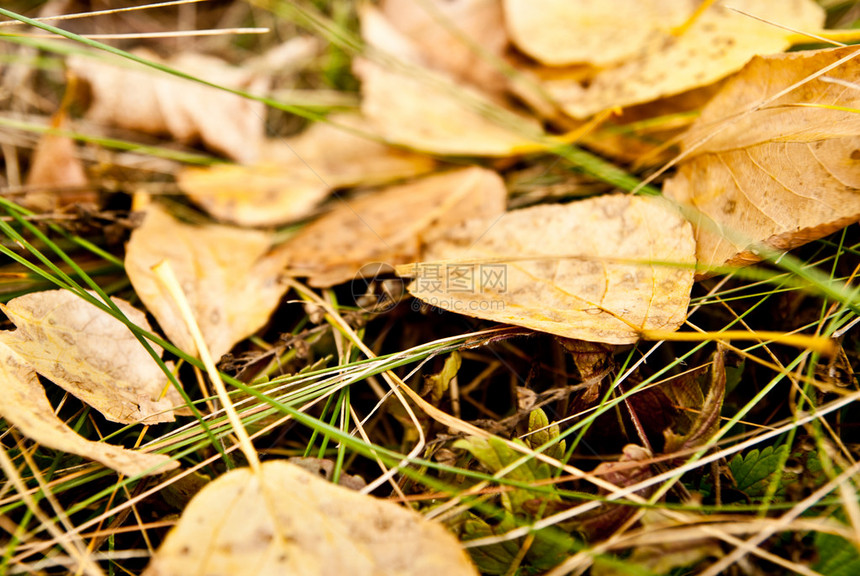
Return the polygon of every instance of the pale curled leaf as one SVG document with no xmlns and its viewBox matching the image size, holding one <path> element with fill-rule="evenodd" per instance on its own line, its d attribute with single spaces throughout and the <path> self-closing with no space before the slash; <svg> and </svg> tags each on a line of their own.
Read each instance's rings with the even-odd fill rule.
<svg viewBox="0 0 860 576">
<path fill-rule="evenodd" d="M 422 3 L 411 0 L 385 0 L 380 6 L 381 12 L 389 22 L 414 43 L 428 67 L 446 72 L 459 81 L 479 87 L 486 93 L 498 93 L 505 87 L 507 81 L 496 60 L 501 59 L 509 41 L 504 25 L 501 2 L 497 0 L 460 0 L 453 2 L 446 0 L 430 0 Z"/>
<path fill-rule="evenodd" d="M 90 186 L 83 163 L 78 154 L 75 143 L 70 137 L 48 133 L 41 136 L 31 159 L 30 171 L 27 175 L 26 184 L 28 189 L 19 201 L 24 206 L 37 212 L 47 212 L 77 203 L 94 205 L 98 199 L 96 193 Z M 56 114 L 52 120 L 52 127 L 60 129 L 66 127 L 66 114 L 61 111 Z"/>
<path fill-rule="evenodd" d="M 611 195 L 563 205 L 544 205 L 511 212 L 496 220 L 473 221 L 428 245 L 426 261 L 410 267 L 415 279 L 408 291 L 427 303 L 462 314 L 517 325 L 570 338 L 613 344 L 635 343 L 642 329 L 660 328 L 674 330 L 684 321 L 693 280 L 694 246 L 690 225 L 666 203 L 648 198 Z"/>
<path fill-rule="evenodd" d="M 11 300 L 0 308 L 16 326 L 17 330 L 0 332 L 0 340 L 23 357 L 42 375 L 102 413 L 108 420 L 129 424 L 141 422 L 149 424 L 174 421 L 173 408 L 184 404 L 182 398 L 169 382 L 167 377 L 125 324 L 68 290 L 50 290 L 25 295 Z M 111 299 L 130 321 L 147 331 L 152 331 L 144 314 L 119 298 Z M 163 350 L 152 343 L 152 347 L 159 356 Z"/>
<path fill-rule="evenodd" d="M 145 576 L 185 576 L 189 574 L 206 574 L 210 576 L 278 576 L 289 574 L 308 576 L 374 576 L 383 574 L 401 576 L 456 576 L 477 574 L 456 539 L 440 526 L 403 507 L 334 485 L 294 465 L 275 460 L 263 463 L 261 475 L 257 476 L 246 468 L 231 471 L 206 486 L 193 499 L 144 572 Z"/>
<path fill-rule="evenodd" d="M 437 405 L 446 391 L 448 391 L 452 381 L 456 378 L 458 372 L 461 366 L 461 357 L 459 353 L 454 351 L 445 361 L 440 373 L 425 375 L 425 389 L 429 389 L 430 397 L 430 401 Z"/>
<path fill-rule="evenodd" d="M 10 424 L 16 427 L 20 433 L 41 444 L 56 450 L 70 453 L 92 459 L 127 476 L 161 473 L 177 467 L 178 463 L 163 455 L 143 453 L 108 444 L 87 440 L 77 434 L 56 416 L 35 371 L 27 361 L 0 341 L 0 415 Z"/>
<path fill-rule="evenodd" d="M 447 228 L 459 225 L 470 217 L 496 217 L 504 212 L 506 192 L 502 178 L 493 171 L 472 167 L 426 177 L 406 184 L 392 186 L 360 197 L 339 202 L 332 211 L 304 228 L 280 248 L 287 258 L 289 272 L 297 276 L 308 276 L 310 286 L 327 287 L 352 279 L 365 264 L 380 262 L 392 265 L 413 261 L 419 257 L 421 242 Z"/>
<path fill-rule="evenodd" d="M 372 6 L 366 5 L 361 12 L 362 36 L 372 49 L 371 55 L 354 60 L 354 70 L 362 84 L 362 113 L 371 123 L 377 134 L 388 141 L 419 150 L 446 155 L 510 156 L 535 148 L 534 135 L 541 134 L 537 123 L 509 111 L 474 88 L 457 82 L 448 72 L 430 69 L 418 48 L 388 22 L 382 14 Z"/>
<path fill-rule="evenodd" d="M 212 355 L 217 360 L 238 342 L 249 336 L 263 326 L 279 303 L 286 287 L 280 278 L 284 263 L 283 257 L 268 253 L 273 239 L 269 233 L 217 225 L 196 226 L 180 222 L 155 204 L 147 209 L 143 224 L 132 232 L 127 249 L 125 263 L 126 271 L 138 295 L 171 341 L 189 354 L 197 354 L 197 349 L 175 302 L 158 280 L 152 270 L 153 266 L 164 260 L 169 261 L 183 288 Z"/>
<path fill-rule="evenodd" d="M 664 184 L 664 193 L 687 206 L 695 229 L 700 263 L 706 266 L 747 263 L 758 258 L 749 250 L 759 242 L 778 249 L 789 249 L 825 235 L 860 219 L 860 118 L 860 92 L 817 77 L 760 109 L 761 103 L 826 66 L 858 51 L 857 46 L 757 57 L 732 79 L 704 110 L 681 143 L 687 154 L 676 175 Z M 860 58 L 855 58 L 826 73 L 829 78 L 855 81 L 860 73 Z"/>
<path fill-rule="evenodd" d="M 76 74 L 90 82 L 94 102 L 88 111 L 88 118 L 94 121 L 154 134 L 168 134 L 184 143 L 200 139 L 211 148 L 239 161 L 248 162 L 256 159 L 257 149 L 265 134 L 265 105 L 228 92 L 120 61 L 114 64 L 77 56 L 69 59 L 68 65 Z M 148 60 L 164 64 L 220 85 L 258 93 L 267 89 L 268 80 L 253 70 L 230 66 L 220 59 L 197 53 L 181 52 L 171 60 L 163 61 L 149 50 L 136 50 L 135 54 Z"/>
<path fill-rule="evenodd" d="M 186 168 L 177 175 L 178 185 L 191 199 L 220 220 L 246 226 L 270 226 L 306 217 L 333 189 L 358 185 L 374 185 L 427 172 L 434 168 L 435 162 L 430 158 L 398 150 L 326 123 L 316 123 L 296 137 L 263 142 L 259 161 L 250 165 L 224 165 L 205 168 L 195 167 Z M 349 115 L 333 115 L 330 119 L 336 124 L 367 133 L 369 129 L 367 122 L 360 117 Z"/>
<path fill-rule="evenodd" d="M 621 64 L 601 71 L 592 79 L 587 88 L 580 87 L 578 82 L 565 80 L 548 81 L 543 84 L 548 92 L 555 97 L 566 113 L 575 118 L 584 118 L 607 108 L 639 104 L 713 83 L 741 69 L 755 55 L 779 52 L 791 46 L 790 37 L 793 33 L 778 26 L 804 30 L 817 30 L 824 24 L 824 10 L 811 0 L 720 0 L 704 12 L 687 31 L 679 36 L 673 35 L 669 30 L 660 28 L 650 31 L 653 37 L 645 50 Z M 780 26 L 772 25 L 729 10 L 724 6 L 730 6 L 754 15 L 766 18 Z M 578 34 L 570 33 L 570 42 L 577 42 Z M 690 1 L 676 0 L 689 7 Z"/>
</svg>

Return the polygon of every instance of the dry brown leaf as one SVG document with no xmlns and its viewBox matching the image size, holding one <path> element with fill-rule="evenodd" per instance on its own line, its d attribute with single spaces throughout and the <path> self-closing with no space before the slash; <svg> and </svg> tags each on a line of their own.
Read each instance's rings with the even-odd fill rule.
<svg viewBox="0 0 860 576">
<path fill-rule="evenodd" d="M 78 155 L 74 142 L 70 137 L 54 134 L 43 134 L 32 156 L 30 170 L 25 181 L 29 189 L 21 200 L 23 206 L 39 212 L 47 212 L 76 203 L 95 204 L 97 197 L 88 180 L 83 163 Z M 52 128 L 63 129 L 66 124 L 66 114 L 59 111 L 52 120 Z"/>
<path fill-rule="evenodd" d="M 752 244 L 763 243 L 778 249 L 789 249 L 825 235 L 860 219 L 860 113 L 860 90 L 837 82 L 855 82 L 860 75 L 860 58 L 856 58 L 807 83 L 761 109 L 755 109 L 760 103 L 834 62 L 857 51 L 857 47 L 840 48 L 756 57 L 715 97 L 683 139 L 682 148 L 688 153 L 677 174 L 663 185 L 665 194 L 692 208 L 700 265 L 743 264 L 758 259 L 750 251 Z M 841 111 L 827 106 L 849 108 Z"/>
<path fill-rule="evenodd" d="M 183 405 L 183 400 L 158 365 L 123 323 L 68 290 L 50 290 L 25 295 L 11 300 L 0 308 L 16 326 L 17 330 L 0 332 L 0 340 L 29 362 L 37 372 L 102 413 L 108 420 L 129 424 L 142 422 L 149 424 L 174 421 L 173 407 Z M 131 322 L 146 330 L 151 330 L 144 314 L 119 298 L 111 299 Z M 163 350 L 152 343 L 153 350 L 160 355 Z"/>
<path fill-rule="evenodd" d="M 263 104 L 230 93 L 125 62 L 115 65 L 91 58 L 73 57 L 67 62 L 73 72 L 89 82 L 93 96 L 93 102 L 86 115 L 93 121 L 154 134 L 167 134 L 182 142 L 192 142 L 199 139 L 210 148 L 241 162 L 254 162 L 265 133 L 265 109 Z M 254 92 L 266 91 L 269 80 L 254 70 L 230 66 L 218 58 L 197 53 L 181 52 L 173 59 L 164 62 L 152 51 L 142 49 L 134 51 L 137 56 L 169 66 L 223 86 Z"/>
<path fill-rule="evenodd" d="M 433 69 L 447 72 L 459 81 L 479 87 L 485 92 L 494 94 L 503 90 L 507 82 L 504 75 L 491 59 L 501 59 L 508 43 L 500 0 L 428 0 L 424 1 L 406 0 L 385 0 L 380 7 L 382 13 L 388 21 L 419 48 L 426 65 Z"/>
<path fill-rule="evenodd" d="M 333 460 L 310 457 L 291 457 L 286 460 L 292 464 L 297 466 L 328 481 L 332 481 L 335 470 L 335 463 Z M 364 488 L 367 484 L 361 476 L 342 473 L 337 481 L 339 485 L 349 489 L 358 491 Z"/>
<path fill-rule="evenodd" d="M 754 55 L 780 52 L 791 45 L 792 32 L 729 10 L 726 5 L 766 19 L 779 25 L 801 30 L 819 30 L 824 22 L 824 10 L 812 0 L 719 0 L 702 14 L 685 33 L 677 37 L 664 29 L 651 30 L 653 40 L 649 41 L 648 48 L 635 57 L 627 58 L 624 63 L 600 72 L 592 80 L 587 89 L 575 81 L 562 80 L 546 81 L 543 86 L 555 97 L 566 113 L 575 118 L 584 118 L 605 109 L 643 103 L 713 83 L 741 69 Z M 571 31 L 570 42 L 577 43 L 579 35 Z M 692 4 L 687 0 L 675 0 L 688 7 Z"/>
<path fill-rule="evenodd" d="M 677 329 L 685 318 L 692 284 L 695 247 L 689 223 L 664 202 L 649 198 L 609 195 L 563 205 L 543 205 L 507 213 L 497 220 L 474 221 L 428 245 L 426 261 L 413 266 L 410 273 L 417 278 L 408 288 L 413 295 L 430 304 L 462 314 L 525 327 L 570 338 L 613 344 L 635 343 L 641 329 Z"/>
<path fill-rule="evenodd" d="M 598 465 L 591 473 L 610 483 L 620 487 L 628 487 L 649 479 L 653 474 L 650 464 L 653 455 L 649 449 L 633 444 L 628 444 L 622 448 L 622 454 L 617 461 L 605 461 Z M 634 508 L 604 501 L 601 506 L 585 516 L 581 529 L 593 540 L 605 538 L 637 512 Z M 649 498 L 654 491 L 654 486 L 637 491 L 638 495 L 644 498 Z M 600 493 L 607 494 L 607 489 L 600 487 Z"/>
<path fill-rule="evenodd" d="M 448 72 L 432 69 L 420 50 L 411 40 L 397 30 L 376 8 L 367 3 L 360 12 L 363 37 L 372 50 L 371 58 L 357 58 L 353 69 L 362 82 L 362 111 L 372 124 L 376 133 L 388 141 L 419 150 L 444 155 L 510 156 L 535 148 L 533 137 L 541 132 L 537 123 L 506 110 L 472 87 L 458 83 Z"/>
<path fill-rule="evenodd" d="M 662 387 L 666 395 L 680 411 L 674 427 L 668 427 L 663 430 L 665 441 L 663 451 L 667 453 L 679 452 L 684 455 L 690 450 L 707 445 L 719 429 L 720 420 L 726 389 L 725 347 L 719 343 L 711 363 L 705 367 L 679 376 Z"/>
<path fill-rule="evenodd" d="M 178 463 L 166 456 L 133 451 L 118 446 L 87 440 L 77 434 L 56 416 L 36 373 L 28 362 L 5 344 L 0 341 L 0 409 L 0 415 L 23 434 L 35 441 L 53 449 L 83 456 L 96 461 L 127 476 L 161 473 L 177 467 Z M 158 470 L 146 472 L 157 466 Z"/>
<path fill-rule="evenodd" d="M 516 46 L 528 55 L 549 66 L 563 66 L 571 64 L 589 63 L 598 66 L 605 66 L 621 62 L 637 55 L 648 47 L 649 42 L 654 42 L 654 30 L 670 31 L 672 27 L 682 24 L 693 11 L 698 0 L 614 0 L 610 2 L 603 0 L 504 0 L 504 10 L 507 27 Z"/>
<path fill-rule="evenodd" d="M 298 136 L 290 139 L 269 141 L 264 144 L 259 162 L 248 166 L 229 165 L 206 168 L 187 168 L 177 175 L 178 185 L 193 200 L 218 219 L 246 226 L 264 226 L 280 224 L 306 216 L 335 188 L 359 185 L 374 185 L 431 171 L 436 164 L 432 159 L 393 148 L 325 123 L 316 123 Z M 356 116 L 336 115 L 331 117 L 332 122 L 365 132 L 369 131 L 368 123 Z"/>
<path fill-rule="evenodd" d="M 197 354 L 197 349 L 176 303 L 153 273 L 151 266 L 168 259 L 183 288 L 212 356 L 217 359 L 231 350 L 233 346 L 265 325 L 287 288 L 280 279 L 284 264 L 284 256 L 269 253 L 273 238 L 269 233 L 217 225 L 196 226 L 180 222 L 155 204 L 147 209 L 144 223 L 132 232 L 126 254 L 125 269 L 136 292 L 171 341 L 189 354 Z"/>
<path fill-rule="evenodd" d="M 494 218 L 504 212 L 506 192 L 502 179 L 495 172 L 477 167 L 471 167 L 420 179 L 407 184 L 392 186 L 355 199 L 347 199 L 336 205 L 333 211 L 307 226 L 282 246 L 281 250 L 286 256 L 290 273 L 297 276 L 308 276 L 310 286 L 327 287 L 352 279 L 364 264 L 380 262 L 392 265 L 413 261 L 419 257 L 421 243 L 440 230 L 459 225 L 470 217 Z"/>
<path fill-rule="evenodd" d="M 184 576 L 191 574 L 242 576 L 294 575 L 311 576 L 374 576 L 383 574 L 395 576 L 456 576 L 477 574 L 457 540 L 440 525 L 427 520 L 412 510 L 334 485 L 292 464 L 275 460 L 264 463 L 259 477 L 247 468 L 231 471 L 209 484 L 195 496 L 144 572 L 144 576 Z"/>
</svg>

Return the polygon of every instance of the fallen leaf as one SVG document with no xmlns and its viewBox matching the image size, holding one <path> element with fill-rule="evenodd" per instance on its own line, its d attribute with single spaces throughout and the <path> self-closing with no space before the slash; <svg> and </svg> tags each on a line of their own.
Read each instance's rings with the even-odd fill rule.
<svg viewBox="0 0 860 576">
<path fill-rule="evenodd" d="M 115 65 L 88 57 L 73 56 L 67 60 L 71 70 L 90 84 L 94 100 L 86 115 L 92 121 L 153 134 L 167 134 L 182 142 L 190 143 L 199 139 L 209 147 L 237 161 L 250 162 L 256 159 L 259 145 L 265 134 L 265 108 L 262 103 L 123 61 Z M 179 52 L 174 58 L 165 61 L 149 50 L 139 49 L 132 52 L 136 55 L 157 63 L 161 63 L 217 84 L 250 92 L 262 92 L 268 88 L 268 79 L 252 70 L 231 66 L 215 57 L 189 52 Z"/>
<path fill-rule="evenodd" d="M 127 476 L 132 476 L 162 473 L 177 467 L 179 463 L 164 455 L 151 454 L 129 450 L 118 446 L 87 440 L 77 434 L 56 416 L 35 371 L 27 361 L 0 340 L 0 415 L 24 435 L 41 444 L 55 450 L 66 452 L 92 459 Z"/>
<path fill-rule="evenodd" d="M 299 136 L 288 139 L 267 141 L 262 148 L 259 161 L 251 165 L 223 165 L 206 168 L 192 167 L 184 169 L 177 176 L 178 185 L 194 201 L 220 220 L 247 226 L 271 226 L 305 217 L 334 189 L 358 185 L 374 185 L 427 172 L 434 168 L 435 163 L 432 159 L 393 148 L 326 123 L 315 123 Z M 367 133 L 370 129 L 366 121 L 357 116 L 333 115 L 331 119 L 333 123 Z"/>
<path fill-rule="evenodd" d="M 407 289 L 416 297 L 432 305 L 466 315 L 512 324 L 571 338 L 613 344 L 634 343 L 639 337 L 639 330 L 657 328 L 676 330 L 685 319 L 693 278 L 694 244 L 690 225 L 668 204 L 652 198 L 609 195 L 563 205 L 543 205 L 511 212 L 495 220 L 475 220 L 428 245 L 425 261 L 401 269 L 417 277 Z"/>
<path fill-rule="evenodd" d="M 392 265 L 413 261 L 419 257 L 421 244 L 442 230 L 459 225 L 470 217 L 494 218 L 504 212 L 506 193 L 504 183 L 496 172 L 476 167 L 472 167 L 426 177 L 406 184 L 393 186 L 353 199 L 344 200 L 329 213 L 304 228 L 280 248 L 288 260 L 288 271 L 295 276 L 308 276 L 310 286 L 329 287 L 352 279 L 366 263 L 380 262 Z"/>
<path fill-rule="evenodd" d="M 457 82 L 448 72 L 431 69 L 418 48 L 405 36 L 396 30 L 377 9 L 368 4 L 360 12 L 363 38 L 372 51 L 372 56 L 355 59 L 353 67 L 362 84 L 362 113 L 372 124 L 376 133 L 385 140 L 419 150 L 444 155 L 510 156 L 535 148 L 534 136 L 541 134 L 538 123 L 509 111 L 474 88 Z"/>
<path fill-rule="evenodd" d="M 28 294 L 11 300 L 0 308 L 16 326 L 17 330 L 0 332 L 0 341 L 24 358 L 39 373 L 100 412 L 109 420 L 126 424 L 170 422 L 174 421 L 173 407 L 183 406 L 183 400 L 161 369 L 123 323 L 68 290 L 50 290 Z M 131 322 L 146 330 L 151 330 L 144 314 L 119 298 L 111 299 Z M 151 344 L 157 355 L 162 353 L 161 347 Z"/>
<path fill-rule="evenodd" d="M 585 118 L 608 108 L 628 106 L 651 101 L 713 83 L 739 70 L 755 55 L 783 51 L 791 45 L 792 28 L 796 30 L 819 30 L 824 22 L 824 10 L 811 0 L 734 0 L 714 2 L 681 36 L 676 36 L 664 27 L 649 30 L 653 38 L 638 56 L 627 58 L 622 64 L 601 71 L 593 77 L 586 89 L 579 82 L 564 79 L 543 82 L 544 87 L 558 102 L 567 114 L 575 118 Z M 780 26 L 763 22 L 727 9 L 729 5 L 750 14 L 766 18 Z M 571 29 L 569 37 L 571 43 L 578 43 L 580 35 Z M 675 0 L 690 10 L 696 4 L 687 0 Z"/>
<path fill-rule="evenodd" d="M 432 69 L 444 71 L 459 81 L 481 88 L 484 92 L 493 94 L 501 92 L 508 82 L 499 66 L 508 43 L 500 0 L 429 0 L 425 2 L 417 2 L 413 0 L 385 0 L 379 8 L 387 21 L 417 46 L 426 65 Z"/>
<path fill-rule="evenodd" d="M 751 251 L 753 244 L 764 243 L 776 249 L 789 249 L 824 236 L 860 219 L 860 113 L 860 91 L 838 83 L 855 82 L 860 74 L 860 61 L 857 57 L 771 102 L 769 98 L 842 58 L 858 51 L 857 46 L 756 57 L 722 89 L 683 138 L 682 148 L 687 154 L 676 175 L 665 183 L 663 193 L 688 207 L 695 229 L 699 264 L 710 266 L 744 264 L 758 259 Z"/>
<path fill-rule="evenodd" d="M 177 305 L 155 276 L 151 267 L 168 259 L 182 286 L 212 356 L 217 359 L 231 350 L 234 345 L 264 326 L 286 290 L 280 279 L 285 259 L 277 254 L 268 254 L 274 237 L 268 233 L 217 225 L 196 226 L 180 222 L 155 204 L 147 208 L 143 224 L 132 232 L 126 251 L 125 269 L 136 292 L 171 341 L 189 354 L 197 354 L 197 349 Z"/>
<path fill-rule="evenodd" d="M 40 212 L 48 212 L 77 203 L 95 204 L 98 196 L 91 187 L 74 142 L 70 137 L 47 133 L 40 138 L 31 160 L 31 165 L 26 181 L 28 189 L 20 203 L 27 208 Z M 59 129 L 65 128 L 67 123 L 65 112 L 58 112 L 52 120 L 52 128 Z"/>
<path fill-rule="evenodd" d="M 520 50 L 546 65 L 553 66 L 588 63 L 598 66 L 606 66 L 624 61 L 641 53 L 654 39 L 655 31 L 663 30 L 667 32 L 673 27 L 682 24 L 692 13 L 696 2 L 688 0 L 615 0 L 611 2 L 599 0 L 503 0 L 507 27 L 513 41 Z"/>
<path fill-rule="evenodd" d="M 246 468 L 231 471 L 205 486 L 193 499 L 144 572 L 144 576 L 163 576 L 195 574 L 242 576 L 300 574 L 304 576 L 329 575 L 369 576 L 383 574 L 406 576 L 473 575 L 477 574 L 457 540 L 441 526 L 406 508 L 334 485 L 292 464 L 275 460 L 263 463 L 259 476 Z"/>
</svg>

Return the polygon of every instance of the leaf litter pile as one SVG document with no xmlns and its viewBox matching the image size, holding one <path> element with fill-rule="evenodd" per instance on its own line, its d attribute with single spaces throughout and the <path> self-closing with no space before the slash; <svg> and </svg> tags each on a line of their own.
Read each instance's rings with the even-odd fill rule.
<svg viewBox="0 0 860 576">
<path fill-rule="evenodd" d="M 860 235 L 860 32 L 860 2 L 833 0 L 579 0 L 185 1 L 123 7 L 77 0 L 0 7 L 0 146 L 2 153 L 0 325 L 0 536 L 4 574 L 258 575 L 860 574 L 858 387 Z"/>
</svg>

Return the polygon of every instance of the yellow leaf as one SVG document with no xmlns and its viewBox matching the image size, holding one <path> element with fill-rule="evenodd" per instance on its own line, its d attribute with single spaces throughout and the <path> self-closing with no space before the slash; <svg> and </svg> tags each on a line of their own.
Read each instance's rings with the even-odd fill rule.
<svg viewBox="0 0 860 576">
<path fill-rule="evenodd" d="M 23 434 L 35 441 L 53 449 L 83 456 L 99 462 L 127 476 L 161 473 L 177 467 L 178 463 L 163 455 L 143 453 L 108 444 L 87 440 L 77 434 L 55 415 L 35 372 L 30 364 L 9 347 L 0 342 L 0 407 L 0 415 Z"/>
<path fill-rule="evenodd" d="M 428 177 L 405 184 L 393 186 L 353 199 L 342 200 L 331 212 L 304 228 L 280 248 L 287 258 L 289 272 L 296 276 L 308 276 L 310 286 L 327 287 L 352 279 L 365 264 L 377 262 L 394 265 L 418 259 L 422 242 L 435 233 L 434 229 L 444 229 L 460 225 L 469 217 L 496 217 L 504 212 L 506 193 L 503 181 L 495 172 L 477 167 L 471 167 Z"/>
<path fill-rule="evenodd" d="M 676 330 L 685 319 L 693 278 L 694 244 L 690 225 L 666 203 L 650 198 L 609 195 L 563 205 L 543 205 L 507 213 L 497 220 L 474 221 L 428 245 L 426 261 L 412 266 L 410 273 L 417 278 L 408 288 L 414 296 L 434 306 L 470 316 L 517 325 L 570 338 L 613 344 L 635 343 L 641 330 L 655 328 Z"/>
<path fill-rule="evenodd" d="M 68 290 L 49 290 L 25 295 L 11 300 L 0 308 L 18 328 L 14 331 L 0 331 L 0 341 L 20 355 L 42 375 L 102 413 L 108 420 L 129 424 L 141 422 L 149 424 L 174 421 L 173 407 L 183 406 L 183 400 L 157 364 L 123 323 Z M 131 322 L 146 330 L 152 331 L 144 314 L 119 298 L 111 299 Z M 152 343 L 153 350 L 160 355 L 163 350 Z"/>
<path fill-rule="evenodd" d="M 291 575 L 314 576 L 375 576 L 383 574 L 401 576 L 460 576 L 477 574 L 457 540 L 441 526 L 406 508 L 334 485 L 292 464 L 274 460 L 263 463 L 259 477 L 246 468 L 231 471 L 205 486 L 193 499 L 144 572 L 144 576 L 185 576 L 189 574 L 206 574 L 210 576 L 274 576 Z"/>
<path fill-rule="evenodd" d="M 259 145 L 265 134 L 265 108 L 263 104 L 240 96 L 121 61 L 115 64 L 77 56 L 68 59 L 70 69 L 90 83 L 94 101 L 87 114 L 90 120 L 153 134 L 168 134 L 182 142 L 192 142 L 199 139 L 211 148 L 241 162 L 255 161 Z M 155 62 L 164 62 L 172 67 L 225 86 L 256 92 L 266 91 L 269 81 L 253 69 L 234 67 L 217 58 L 197 53 L 181 52 L 168 61 L 163 61 L 152 51 L 141 49 L 133 53 Z"/>
<path fill-rule="evenodd" d="M 306 217 L 333 189 L 357 185 L 373 185 L 430 171 L 436 163 L 430 158 L 398 150 L 325 123 L 316 123 L 299 136 L 289 139 L 268 141 L 263 145 L 259 162 L 247 166 L 225 165 L 208 168 L 190 167 L 180 172 L 177 177 L 179 186 L 194 201 L 218 219 L 246 226 L 270 226 Z M 370 131 L 366 121 L 356 116 L 336 115 L 330 118 L 335 123 L 364 132 Z"/>
<path fill-rule="evenodd" d="M 534 148 L 534 138 L 541 133 L 538 123 L 509 111 L 474 88 L 457 82 L 451 75 L 441 70 L 431 70 L 420 51 L 410 40 L 395 29 L 378 10 L 368 4 L 361 10 L 362 35 L 372 51 L 371 57 L 355 59 L 354 70 L 362 83 L 362 112 L 372 124 L 376 133 L 387 141 L 427 152 L 444 155 L 511 156 Z"/>
<path fill-rule="evenodd" d="M 689 207 L 695 229 L 700 263 L 707 266 L 748 263 L 758 258 L 748 250 L 754 244 L 763 242 L 776 249 L 789 249 L 823 236 L 860 219 L 860 90 L 849 88 L 837 82 L 855 82 L 860 75 L 860 58 L 852 59 L 771 102 L 770 99 L 788 87 L 859 50 L 851 47 L 783 54 L 754 58 L 711 102 L 681 141 L 686 155 L 676 175 L 664 184 L 664 193 Z"/>
<path fill-rule="evenodd" d="M 504 0 L 504 5 L 507 27 L 516 46 L 528 55 L 549 66 L 563 66 L 573 64 L 589 63 L 598 66 L 608 66 L 638 55 L 654 40 L 655 32 L 662 30 L 667 32 L 684 21 L 692 12 L 696 3 L 688 0 L 604 0 Z"/>
<path fill-rule="evenodd" d="M 284 258 L 276 254 L 268 254 L 273 238 L 269 233 L 217 225 L 195 226 L 178 221 L 156 205 L 152 205 L 147 210 L 143 224 L 132 232 L 127 249 L 125 263 L 126 271 L 138 295 L 172 342 L 190 354 L 197 354 L 197 349 L 175 302 L 156 279 L 151 266 L 168 259 L 191 305 L 210 351 L 215 359 L 230 351 L 233 346 L 265 325 L 273 310 L 277 307 L 286 288 L 279 278 L 284 266 Z"/>
<path fill-rule="evenodd" d="M 789 47 L 793 33 L 779 26 L 803 30 L 818 30 L 824 23 L 824 10 L 812 0 L 726 0 L 716 2 L 699 17 L 686 32 L 677 37 L 665 27 L 652 29 L 646 49 L 618 65 L 599 72 L 585 89 L 574 81 L 561 80 L 544 82 L 544 87 L 554 96 L 566 113 L 575 118 L 584 118 L 605 109 L 642 103 L 711 84 L 741 69 L 754 55 L 780 52 Z M 766 19 L 779 25 L 775 26 L 729 10 L 726 5 Z M 676 0 L 676 4 L 686 6 L 691 12 L 695 4 L 685 0 Z M 569 42 L 578 42 L 579 35 L 571 30 Z"/>
</svg>

